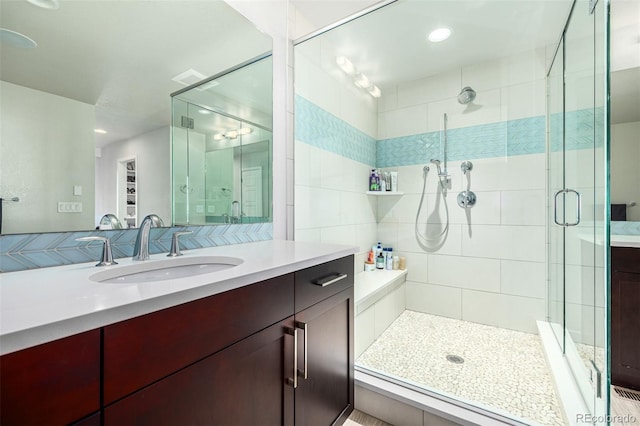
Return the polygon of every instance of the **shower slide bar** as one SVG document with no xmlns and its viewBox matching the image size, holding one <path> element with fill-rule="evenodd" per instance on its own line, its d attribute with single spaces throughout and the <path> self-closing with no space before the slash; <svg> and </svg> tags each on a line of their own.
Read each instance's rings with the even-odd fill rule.
<svg viewBox="0 0 640 426">
<path fill-rule="evenodd" d="M 581 219 L 581 195 L 578 191 L 571 189 L 566 188 L 558 191 L 554 194 L 554 221 L 556 225 L 564 227 L 576 226 L 580 223 Z M 576 221 L 571 223 L 567 222 L 563 223 L 559 222 L 557 216 L 558 207 L 558 203 L 557 199 L 560 194 L 566 194 L 568 193 L 574 193 L 576 196 L 576 202 L 577 214 Z"/>
</svg>

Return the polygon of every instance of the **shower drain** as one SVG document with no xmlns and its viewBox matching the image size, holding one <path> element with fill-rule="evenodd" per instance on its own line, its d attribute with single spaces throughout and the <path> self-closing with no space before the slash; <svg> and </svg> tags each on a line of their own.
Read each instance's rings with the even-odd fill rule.
<svg viewBox="0 0 640 426">
<path fill-rule="evenodd" d="M 451 362 L 455 364 L 460 364 L 464 363 L 464 359 L 461 357 L 457 355 L 447 355 L 446 358 L 449 362 Z"/>
</svg>

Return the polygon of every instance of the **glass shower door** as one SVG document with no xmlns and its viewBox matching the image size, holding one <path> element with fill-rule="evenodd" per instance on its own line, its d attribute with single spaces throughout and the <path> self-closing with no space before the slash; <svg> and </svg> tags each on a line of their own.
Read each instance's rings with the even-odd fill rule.
<svg viewBox="0 0 640 426">
<path fill-rule="evenodd" d="M 606 187 L 607 166 L 605 144 L 605 60 L 604 39 L 606 2 L 601 0 L 594 5 L 589 0 L 577 0 L 568 22 L 553 66 L 548 76 L 549 98 L 549 188 L 551 208 L 549 239 L 549 318 L 589 413 L 602 415 L 607 413 L 607 374 L 605 357 L 607 313 L 605 307 L 607 282 Z"/>
</svg>

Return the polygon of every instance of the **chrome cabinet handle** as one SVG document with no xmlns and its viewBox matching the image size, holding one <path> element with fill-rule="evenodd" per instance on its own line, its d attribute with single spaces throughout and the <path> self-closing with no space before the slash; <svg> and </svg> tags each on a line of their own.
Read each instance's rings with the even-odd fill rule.
<svg viewBox="0 0 640 426">
<path fill-rule="evenodd" d="M 348 274 L 336 274 L 334 273 L 318 279 L 311 281 L 314 284 L 319 286 L 324 287 L 328 286 L 344 279 L 348 277 Z M 334 277 L 337 275 L 337 277 L 332 279 L 329 278 Z"/>
<path fill-rule="evenodd" d="M 579 224 L 581 220 L 581 195 L 578 191 L 571 189 L 566 188 L 555 192 L 554 197 L 554 222 L 556 225 L 564 227 L 575 226 Z M 568 193 L 572 193 L 576 194 L 577 205 L 576 206 L 577 210 L 577 214 L 576 221 L 572 223 L 566 222 L 562 223 L 558 221 L 557 214 L 557 210 L 558 204 L 557 199 L 558 195 L 562 194 L 566 194 Z"/>
<path fill-rule="evenodd" d="M 295 328 L 288 328 L 284 328 L 286 333 L 292 336 L 294 341 L 293 346 L 293 378 L 287 378 L 286 380 L 287 384 L 293 387 L 294 389 L 298 387 L 298 358 L 297 354 L 298 350 L 297 338 L 298 334 L 298 330 Z"/>
<path fill-rule="evenodd" d="M 296 328 L 302 329 L 304 333 L 303 349 L 304 359 L 303 366 L 303 370 L 298 370 L 298 374 L 306 380 L 308 377 L 308 324 L 300 321 L 296 321 L 295 324 Z"/>
</svg>

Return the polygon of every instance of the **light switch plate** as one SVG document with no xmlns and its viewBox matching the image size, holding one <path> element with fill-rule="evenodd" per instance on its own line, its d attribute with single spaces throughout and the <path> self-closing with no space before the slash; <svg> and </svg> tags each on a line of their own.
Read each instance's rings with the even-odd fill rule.
<svg viewBox="0 0 640 426">
<path fill-rule="evenodd" d="M 73 194 L 74 196 L 78 196 L 82 195 L 82 186 L 80 185 L 74 185 L 73 188 Z"/>
<path fill-rule="evenodd" d="M 61 213 L 82 213 L 83 209 L 83 206 L 81 202 L 58 202 L 58 212 Z"/>
</svg>

